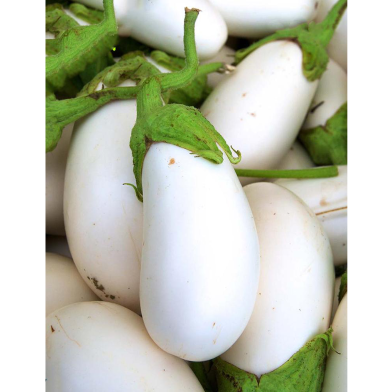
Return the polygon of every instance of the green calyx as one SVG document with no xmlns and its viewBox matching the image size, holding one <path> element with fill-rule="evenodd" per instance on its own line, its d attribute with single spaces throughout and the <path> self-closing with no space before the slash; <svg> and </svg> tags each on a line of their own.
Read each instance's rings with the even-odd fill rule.
<svg viewBox="0 0 392 392">
<path fill-rule="evenodd" d="M 185 64 L 178 72 L 159 74 L 149 77 L 142 85 L 137 97 L 137 119 L 131 135 L 130 146 L 133 155 L 134 171 L 136 182 L 136 194 L 141 202 L 143 198 L 142 173 L 144 158 L 151 144 L 155 142 L 166 142 L 187 149 L 197 157 L 201 157 L 218 164 L 223 162 L 223 154 L 218 145 L 225 153 L 232 163 L 238 163 L 241 157 L 239 151 L 232 150 L 239 156 L 235 158 L 222 136 L 214 128 L 202 115 L 197 109 L 179 104 L 171 104 L 164 106 L 162 100 L 162 93 L 185 87 L 197 76 L 198 68 L 198 61 L 195 42 L 194 29 L 199 10 L 186 8 L 184 27 Z"/>
<path fill-rule="evenodd" d="M 298 43 L 302 50 L 303 56 L 303 72 L 306 78 L 311 82 L 320 78 L 326 69 L 329 59 L 326 48 L 332 37 L 347 7 L 347 0 L 339 0 L 330 11 L 326 17 L 322 22 L 317 24 L 313 22 L 301 24 L 293 28 L 281 30 L 253 44 L 247 48 L 237 51 L 235 55 L 235 64 L 239 64 L 243 59 L 255 50 L 268 43 L 280 40 L 290 40 Z"/>
<path fill-rule="evenodd" d="M 82 4 L 76 3 L 72 3 L 69 7 L 69 9 L 75 16 L 84 21 L 90 24 L 97 24 L 103 21 L 104 17 L 104 12 L 100 10 L 96 10 L 88 7 Z"/>
<path fill-rule="evenodd" d="M 339 302 L 339 304 L 347 292 L 347 271 L 342 275 L 341 280 L 341 281 L 338 298 Z"/>
<path fill-rule="evenodd" d="M 315 337 L 307 343 L 284 364 L 272 372 L 262 375 L 259 379 L 253 374 L 247 372 L 219 358 L 214 360 L 214 370 L 217 383 L 217 392 L 274 392 L 278 391 L 291 392 L 321 392 L 324 378 L 327 356 L 331 347 L 333 350 L 332 339 L 332 330 L 331 327 L 328 331 Z"/>
<path fill-rule="evenodd" d="M 347 165 L 347 102 L 342 105 L 332 117 L 327 120 L 326 124 L 315 128 L 302 130 L 299 135 L 299 139 L 304 146 L 313 161 L 317 165 Z"/>
<path fill-rule="evenodd" d="M 111 101 L 118 100 L 131 99 L 136 97 L 139 90 L 139 87 L 117 87 L 113 88 L 109 88 L 88 94 L 83 95 L 70 99 L 56 100 L 54 95 L 49 95 L 46 99 L 46 153 L 54 150 L 61 137 L 63 128 L 67 125 L 96 110 L 105 104 Z"/>
<path fill-rule="evenodd" d="M 104 20 L 98 24 L 87 26 L 75 26 L 66 30 L 58 36 L 57 53 L 46 58 L 46 78 L 47 84 L 51 91 L 57 91 L 66 84 L 67 79 L 74 77 L 83 71 L 87 66 L 106 53 L 114 46 L 117 39 L 117 26 L 114 11 L 113 0 L 104 0 Z"/>
</svg>

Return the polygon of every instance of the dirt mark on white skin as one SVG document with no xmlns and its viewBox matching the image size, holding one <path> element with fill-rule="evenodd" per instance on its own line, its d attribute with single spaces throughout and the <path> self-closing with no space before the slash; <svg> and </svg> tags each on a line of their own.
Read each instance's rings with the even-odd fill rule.
<svg viewBox="0 0 392 392">
<path fill-rule="evenodd" d="M 59 320 L 58 316 L 55 316 L 55 318 L 56 318 L 58 322 L 60 327 L 63 331 L 69 340 L 73 341 L 75 343 L 80 347 L 81 347 L 80 343 L 75 340 L 71 338 L 65 330 L 61 323 L 60 318 Z"/>
</svg>

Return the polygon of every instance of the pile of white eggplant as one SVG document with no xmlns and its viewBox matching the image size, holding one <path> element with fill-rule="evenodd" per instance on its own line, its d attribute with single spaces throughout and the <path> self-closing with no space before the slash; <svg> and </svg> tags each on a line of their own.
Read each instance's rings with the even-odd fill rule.
<svg viewBox="0 0 392 392">
<path fill-rule="evenodd" d="M 79 0 L 69 5 L 48 5 L 47 12 L 56 8 L 87 29 L 95 25 L 91 18 L 113 7 L 119 35 L 150 49 L 144 53 L 123 53 L 110 66 L 96 73 L 88 84 L 90 98 L 121 88 L 138 89 L 135 97 L 115 99 L 64 126 L 56 147 L 46 154 L 46 383 L 48 392 L 121 391 L 330 391 L 347 391 L 347 156 L 347 74 L 346 0 L 173 0 Z M 179 82 L 180 78 L 193 79 L 212 63 L 221 64 L 205 78 L 205 95 L 198 109 L 167 99 L 175 89 L 184 89 L 192 82 Z M 47 23 L 47 38 L 61 40 L 67 35 Z M 140 66 L 124 71 L 132 56 L 142 58 Z M 303 43 L 311 33 L 317 55 Z M 200 60 L 199 70 L 189 77 L 194 59 Z M 173 68 L 185 56 L 185 72 Z M 322 23 L 329 18 L 336 21 L 333 31 L 328 23 Z M 109 77 L 121 75 L 116 85 Z M 160 62 L 161 51 L 170 61 Z M 83 96 L 83 89 L 68 101 Z M 331 174 L 317 175 L 320 168 Z"/>
</svg>

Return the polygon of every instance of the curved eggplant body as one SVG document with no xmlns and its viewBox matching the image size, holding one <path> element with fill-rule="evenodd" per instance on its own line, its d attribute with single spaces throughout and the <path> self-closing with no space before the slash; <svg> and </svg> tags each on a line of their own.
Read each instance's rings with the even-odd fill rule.
<svg viewBox="0 0 392 392">
<path fill-rule="evenodd" d="M 347 100 L 347 74 L 337 63 L 330 59 L 326 70 L 321 78 L 315 95 L 311 105 L 310 110 L 302 127 L 305 130 L 325 125 L 329 118 L 333 116 L 336 112 Z"/>
<path fill-rule="evenodd" d="M 122 392 L 126 391 L 141 392 L 155 391 L 164 392 L 182 391 L 187 392 L 203 392 L 203 389 L 190 368 L 185 362 L 164 352 L 157 347 L 148 335 L 140 316 L 125 308 L 116 304 L 99 301 L 78 303 L 67 306 L 50 314 L 46 320 L 46 388 L 47 392 L 84 392 L 88 391 L 103 392 Z"/>
<path fill-rule="evenodd" d="M 329 56 L 334 60 L 347 72 L 347 14 L 348 10 L 346 9 L 342 18 L 339 23 L 331 40 L 327 48 Z M 332 7 L 336 4 L 338 0 L 322 0 L 319 11 L 317 14 L 316 19 L 317 23 L 321 22 L 326 16 Z"/>
<path fill-rule="evenodd" d="M 347 293 L 341 301 L 337 310 L 332 324 L 333 334 L 333 340 L 334 348 L 341 354 L 339 355 L 332 349 L 328 357 L 322 392 L 347 392 L 347 313 Z"/>
<path fill-rule="evenodd" d="M 242 160 L 236 167 L 244 169 L 274 169 L 287 153 L 295 140 L 307 113 L 309 107 L 319 82 L 309 82 L 302 73 L 302 52 L 297 44 L 287 41 L 280 41 L 267 44 L 259 48 L 242 61 L 233 73 L 227 76 L 214 90 L 201 107 L 201 112 L 233 147 L 241 151 L 242 155 Z M 255 182 L 255 179 L 241 178 L 241 184 Z"/>
<path fill-rule="evenodd" d="M 63 205 L 64 181 L 68 152 L 72 134 L 74 123 L 71 123 L 64 128 L 61 138 L 57 146 L 53 151 L 46 154 L 46 234 L 65 236 Z"/>
<path fill-rule="evenodd" d="M 76 123 L 71 143 L 67 164 L 64 191 L 64 206 L 65 224 L 68 242 L 73 259 L 82 277 L 102 300 L 116 302 L 136 312 L 140 312 L 139 293 L 140 263 L 142 243 L 142 204 L 138 201 L 132 188 L 123 183 L 135 183 L 132 154 L 129 145 L 130 135 L 136 119 L 136 99 L 109 103 Z"/>
<path fill-rule="evenodd" d="M 336 177 L 320 179 L 279 179 L 274 183 L 284 187 L 290 190 L 303 200 L 314 212 L 321 222 L 328 236 L 331 245 L 334 258 L 334 263 L 336 267 L 347 262 L 347 166 L 339 166 L 339 175 Z"/>
<path fill-rule="evenodd" d="M 217 357 L 229 348 L 241 334 L 250 318 L 255 301 L 259 277 L 260 259 L 258 240 L 253 217 L 245 195 L 232 166 L 225 156 L 223 164 L 216 164 L 190 154 L 187 150 L 166 143 L 156 143 L 151 146 L 145 158 L 142 177 L 144 198 L 144 236 L 140 288 L 141 307 L 144 322 L 151 337 L 163 350 L 189 361 L 202 361 Z"/>
<path fill-rule="evenodd" d="M 71 259 L 54 253 L 46 253 L 46 314 L 48 314 L 67 305 L 78 302 L 91 301 L 95 301 L 99 299 L 84 282 Z"/>
<path fill-rule="evenodd" d="M 244 190 L 253 211 L 259 238 L 261 257 L 260 279 L 257 298 L 252 316 L 244 332 L 236 342 L 222 357 L 226 361 L 259 377 L 263 374 L 270 372 L 282 365 L 306 343 L 317 334 L 325 332 L 329 327 L 332 305 L 335 276 L 333 267 L 332 254 L 327 236 L 312 211 L 290 191 L 271 183 L 257 183 L 246 186 Z"/>
<path fill-rule="evenodd" d="M 298 141 L 295 141 L 281 162 L 277 165 L 276 169 L 285 170 L 297 170 L 302 169 L 311 168 L 315 166 L 311 159 L 306 151 Z"/>
<path fill-rule="evenodd" d="M 319 1 L 315 0 L 244 0 L 240 1 L 236 0 L 209 0 L 216 7 L 223 17 L 227 25 L 230 36 L 249 38 L 260 38 L 272 34 L 278 30 L 293 27 L 306 22 L 313 20 L 318 10 Z"/>
<path fill-rule="evenodd" d="M 201 9 L 195 28 L 195 34 L 197 49 L 200 60 L 206 60 L 215 56 L 226 42 L 228 34 L 226 23 L 218 11 L 206 0 L 178 0 L 174 2 L 167 0 L 114 0 L 114 5 L 120 36 L 130 36 L 143 43 L 157 49 L 179 56 L 184 58 L 184 46 L 183 42 L 184 32 L 184 7 Z M 98 9 L 103 9 L 103 0 L 82 0 L 79 2 Z"/>
</svg>

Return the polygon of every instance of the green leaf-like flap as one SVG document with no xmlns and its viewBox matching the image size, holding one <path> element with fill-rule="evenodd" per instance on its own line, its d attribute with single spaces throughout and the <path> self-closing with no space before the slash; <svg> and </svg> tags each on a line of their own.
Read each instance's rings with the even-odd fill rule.
<svg viewBox="0 0 392 392">
<path fill-rule="evenodd" d="M 79 74 L 90 64 L 100 57 L 108 52 L 114 46 L 117 39 L 117 26 L 114 13 L 113 0 L 104 0 L 104 20 L 98 24 L 87 26 L 77 26 L 66 31 L 59 36 L 60 41 L 59 48 L 59 52 L 55 55 L 48 56 L 46 59 L 46 80 L 52 87 L 53 92 L 65 85 L 67 79 Z"/>
<path fill-rule="evenodd" d="M 243 370 L 219 358 L 215 359 L 214 363 L 219 392 L 295 392 L 321 392 L 324 378 L 327 356 L 329 351 L 332 347 L 332 329 L 330 328 L 327 332 L 318 335 L 307 343 L 284 364 L 272 372 L 262 375 L 259 379 L 254 375 Z"/>
<path fill-rule="evenodd" d="M 82 4 L 76 3 L 72 3 L 69 8 L 69 9 L 75 16 L 84 21 L 90 24 L 96 24 L 102 22 L 104 18 L 104 12 L 100 10 L 96 10 L 88 7 Z"/>
<path fill-rule="evenodd" d="M 302 130 L 299 135 L 299 139 L 304 146 L 313 161 L 317 165 L 347 165 L 347 103 L 344 103 L 338 110 L 326 123 L 325 125 L 316 127 L 315 128 Z"/>
</svg>

